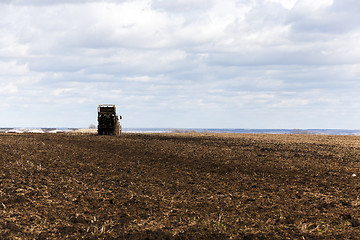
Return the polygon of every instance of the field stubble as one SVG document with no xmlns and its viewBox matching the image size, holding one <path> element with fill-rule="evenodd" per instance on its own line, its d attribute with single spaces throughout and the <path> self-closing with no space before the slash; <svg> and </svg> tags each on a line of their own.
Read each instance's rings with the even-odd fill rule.
<svg viewBox="0 0 360 240">
<path fill-rule="evenodd" d="M 128 133 L 118 137 L 87 135 L 45 134 L 0 134 L 0 238 L 5 239 L 82 239 L 292 239 L 357 238 L 360 233 L 360 171 L 360 138 L 355 136 L 277 135 L 247 134 L 132 134 Z"/>
</svg>

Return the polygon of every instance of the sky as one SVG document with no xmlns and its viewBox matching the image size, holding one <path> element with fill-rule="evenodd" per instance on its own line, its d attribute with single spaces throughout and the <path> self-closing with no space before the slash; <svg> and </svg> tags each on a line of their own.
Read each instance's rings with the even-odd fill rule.
<svg viewBox="0 0 360 240">
<path fill-rule="evenodd" d="M 88 127 L 92 124 L 97 124 L 97 105 L 102 104 L 116 104 L 123 128 L 278 128 L 301 129 L 329 128 L 360 129 L 360 14 L 360 1 L 354 0 L 121 0 L 0 0 L 0 127 Z"/>
</svg>

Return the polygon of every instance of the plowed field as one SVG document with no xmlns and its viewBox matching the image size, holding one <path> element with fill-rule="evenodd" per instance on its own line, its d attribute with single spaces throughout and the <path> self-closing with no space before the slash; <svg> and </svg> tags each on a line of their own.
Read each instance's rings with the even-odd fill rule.
<svg viewBox="0 0 360 240">
<path fill-rule="evenodd" d="M 128 134 L 119 137 L 87 135 L 51 134 L 0 134 L 0 239 L 194 239 L 357 239 L 360 234 L 360 137 L 352 136 L 229 134 Z"/>
</svg>

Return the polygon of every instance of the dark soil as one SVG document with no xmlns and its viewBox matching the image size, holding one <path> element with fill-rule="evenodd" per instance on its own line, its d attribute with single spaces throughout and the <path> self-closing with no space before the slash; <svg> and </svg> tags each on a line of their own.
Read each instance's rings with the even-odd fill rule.
<svg viewBox="0 0 360 240">
<path fill-rule="evenodd" d="M 49 134 L 0 134 L 0 239 L 295 239 L 357 239 L 360 235 L 360 137 L 351 136 L 229 134 L 124 134 L 119 137 L 87 135 Z"/>
</svg>

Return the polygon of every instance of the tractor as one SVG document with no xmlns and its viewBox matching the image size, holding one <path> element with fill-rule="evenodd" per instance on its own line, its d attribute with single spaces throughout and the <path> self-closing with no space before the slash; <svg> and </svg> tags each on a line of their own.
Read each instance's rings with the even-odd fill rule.
<svg viewBox="0 0 360 240">
<path fill-rule="evenodd" d="M 116 106 L 112 104 L 102 104 L 98 106 L 98 135 L 112 135 L 119 136 L 121 133 L 121 126 L 119 122 L 119 117 L 116 114 Z M 120 119 L 122 119 L 121 115 Z"/>
</svg>

